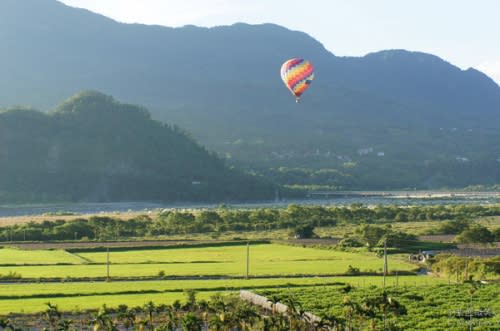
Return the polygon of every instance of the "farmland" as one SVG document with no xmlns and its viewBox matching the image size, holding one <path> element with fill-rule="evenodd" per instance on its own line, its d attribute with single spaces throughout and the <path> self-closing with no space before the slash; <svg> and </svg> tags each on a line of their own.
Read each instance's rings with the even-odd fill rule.
<svg viewBox="0 0 500 331">
<path fill-rule="evenodd" d="M 5 246 L 0 248 L 0 320 L 7 318 L 15 323 L 17 317 L 25 323 L 34 317 L 37 320 L 32 325 L 48 325 L 41 312 L 47 311 L 47 302 L 66 312 L 67 319 L 92 321 L 96 312 L 106 311 L 108 320 L 120 326 L 117 309 L 138 313 L 137 321 L 147 319 L 146 307 L 154 305 L 165 312 L 176 311 L 181 318 L 193 313 L 200 318 L 221 308 L 218 293 L 236 310 L 240 301 L 234 299 L 241 288 L 260 293 L 277 300 L 291 302 L 300 308 L 325 317 L 325 322 L 336 317 L 339 325 L 381 329 L 380 307 L 389 302 L 399 302 L 407 313 L 399 316 L 389 314 L 388 323 L 396 323 L 403 330 L 461 330 L 464 320 L 450 318 L 452 309 L 488 308 L 496 314 L 498 307 L 498 284 L 480 284 L 478 280 L 497 280 L 500 261 L 493 256 L 486 258 L 442 254 L 432 259 L 431 263 L 408 263 L 408 254 L 422 250 L 450 249 L 459 247 L 453 242 L 459 233 L 480 226 L 489 229 L 490 239 L 499 235 L 500 209 L 498 207 L 391 207 L 366 208 L 362 206 L 331 208 L 289 206 L 287 209 L 172 211 L 146 215 L 134 214 L 132 219 L 123 214 L 121 216 L 90 216 L 73 220 L 74 215 L 62 219 L 31 222 L 0 228 Z M 385 280 L 386 296 L 383 295 L 383 248 L 385 242 L 388 244 L 388 275 Z M 313 239 L 289 239 L 297 230 L 314 229 Z M 195 293 L 200 305 L 189 303 L 189 293 Z M 158 314 L 158 324 L 169 318 Z M 493 244 L 478 247 L 492 251 Z M 263 327 L 264 319 L 253 322 Z M 496 323 L 497 317 L 483 322 Z M 219 305 L 210 309 L 206 305 Z M 234 324 L 239 318 L 232 316 Z M 33 240 L 35 235 L 43 239 Z"/>
<path fill-rule="evenodd" d="M 53 251 L 45 250 L 36 250 L 32 251 L 4 248 L 0 250 L 0 265 L 22 265 L 43 264 L 47 265 L 58 264 L 78 264 L 83 262 L 81 258 L 63 250 L 57 250 Z"/>
<path fill-rule="evenodd" d="M 383 278 L 374 276 L 358 277 L 340 277 L 277 278 L 249 279 L 177 280 L 143 281 L 52 283 L 8 284 L 0 285 L 1 298 L 0 303 L 0 314 L 6 314 L 10 312 L 17 312 L 32 313 L 44 310 L 48 301 L 58 305 L 61 310 L 90 309 L 95 309 L 104 304 L 113 308 L 123 303 L 129 306 L 141 306 L 151 300 L 157 303 L 171 304 L 176 300 L 184 300 L 184 290 L 191 289 L 196 290 L 198 299 L 207 299 L 216 292 L 229 293 L 235 293 L 242 289 L 256 290 L 274 288 L 307 288 L 313 286 L 329 287 L 339 283 L 348 283 L 358 287 L 381 286 Z M 444 280 L 420 276 L 400 276 L 397 283 L 402 286 L 418 284 L 422 286 L 429 284 L 442 283 Z M 396 285 L 396 277 L 389 277 L 387 284 Z"/>
<path fill-rule="evenodd" d="M 142 305 L 147 299 L 167 304 L 184 298 L 183 290 L 195 289 L 201 298 L 207 298 L 216 292 L 234 293 L 240 289 L 289 288 L 315 286 L 328 286 L 340 282 L 358 286 L 381 285 L 381 276 L 349 277 L 343 276 L 350 266 L 364 272 L 381 272 L 383 260 L 374 254 L 367 252 L 347 252 L 307 248 L 275 244 L 256 244 L 249 247 L 250 257 L 250 280 L 243 279 L 246 273 L 246 245 L 236 245 L 205 247 L 134 249 L 125 250 L 121 248 L 110 252 L 110 281 L 83 281 L 89 278 L 104 280 L 107 275 L 107 252 L 98 250 L 30 250 L 4 248 L 0 250 L 2 264 L 0 274 L 5 275 L 15 273 L 21 277 L 18 283 L 0 285 L 0 313 L 42 311 L 47 301 L 58 304 L 60 308 L 69 310 L 97 308 L 104 303 L 111 306 L 123 303 L 129 305 Z M 423 276 L 399 276 L 397 281 L 401 284 L 424 284 L 437 282 L 441 280 Z M 391 270 L 410 272 L 416 269 L 415 265 L 407 263 L 401 256 L 390 257 Z M 133 281 L 142 277 L 155 278 L 149 281 Z M 340 275 L 335 277 L 324 277 L 329 275 Z M 292 277 L 297 274 L 306 277 Z M 53 281 L 48 283 L 43 280 L 48 279 Z M 390 282 L 396 282 L 394 277 Z"/>
<path fill-rule="evenodd" d="M 458 285 L 437 284 L 426 286 L 411 286 L 390 287 L 387 292 L 388 296 L 405 307 L 406 312 L 398 314 L 387 313 L 387 324 L 395 324 L 402 330 L 424 330 L 428 331 L 449 330 L 467 330 L 471 323 L 474 330 L 499 330 L 500 318 L 498 314 L 489 318 L 477 318 L 470 321 L 455 317 L 458 312 L 498 312 L 500 308 L 500 284 L 480 285 L 471 283 Z M 292 297 L 302 308 L 322 316 L 327 315 L 346 320 L 348 324 L 363 330 L 373 327 L 377 330 L 382 330 L 383 320 L 383 313 L 376 307 L 372 307 L 374 316 L 368 319 L 365 311 L 361 313 L 362 308 L 370 307 L 370 302 L 382 296 L 382 291 L 381 287 L 353 288 L 346 294 L 345 286 L 339 285 L 327 287 L 261 290 L 260 293 L 269 296 L 278 296 L 282 301 Z"/>
<path fill-rule="evenodd" d="M 228 276 L 239 277 L 246 275 L 246 245 L 239 246 L 221 246 L 217 247 L 134 250 L 110 252 L 110 276 L 115 277 L 153 277 L 161 272 L 166 276 L 196 277 L 201 276 Z M 340 275 L 345 273 L 350 266 L 357 268 L 362 272 L 376 273 L 382 270 L 382 259 L 369 252 L 352 253 L 329 250 L 322 250 L 274 244 L 260 244 L 250 247 L 250 258 L 249 271 L 251 276 L 329 275 Z M 29 251 L 4 249 L 2 264 L 0 271 L 3 275 L 14 272 L 25 278 L 81 278 L 85 277 L 96 278 L 107 276 L 106 261 L 107 252 L 80 252 L 71 254 L 65 251 Z M 395 257 L 389 259 L 393 270 L 412 271 L 416 267 L 404 261 L 404 257 Z M 52 263 L 45 265 L 39 265 L 39 256 L 44 256 Z M 17 253 L 24 258 L 18 263 Z M 30 253 L 35 255 L 32 259 L 28 258 Z"/>
</svg>

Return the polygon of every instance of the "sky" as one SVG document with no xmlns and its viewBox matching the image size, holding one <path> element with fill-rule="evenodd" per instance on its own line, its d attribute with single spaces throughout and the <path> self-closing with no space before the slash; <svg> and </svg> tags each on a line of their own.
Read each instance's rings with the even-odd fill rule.
<svg viewBox="0 0 500 331">
<path fill-rule="evenodd" d="M 500 85 L 500 1 L 495 0 L 306 0 L 129 0 L 58 0 L 68 5 L 87 9 L 126 23 L 156 24 L 172 27 L 191 25 L 210 27 L 242 22 L 251 24 L 274 23 L 290 29 L 305 32 L 320 42 L 330 51 L 338 56 L 362 56 L 371 52 L 387 49 L 404 49 L 434 54 L 463 69 L 473 67 L 486 73 Z"/>
</svg>

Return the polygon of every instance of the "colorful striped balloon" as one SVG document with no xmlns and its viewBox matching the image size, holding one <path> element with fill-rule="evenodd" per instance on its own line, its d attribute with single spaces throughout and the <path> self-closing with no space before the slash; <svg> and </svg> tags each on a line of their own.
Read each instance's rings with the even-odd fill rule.
<svg viewBox="0 0 500 331">
<path fill-rule="evenodd" d="M 296 102 L 299 102 L 300 98 L 303 93 L 310 85 L 310 84 L 314 78 L 314 69 L 312 65 L 309 61 L 299 58 L 294 58 L 286 61 L 281 67 L 281 77 L 283 81 L 287 87 L 292 93 L 296 98 Z"/>
</svg>

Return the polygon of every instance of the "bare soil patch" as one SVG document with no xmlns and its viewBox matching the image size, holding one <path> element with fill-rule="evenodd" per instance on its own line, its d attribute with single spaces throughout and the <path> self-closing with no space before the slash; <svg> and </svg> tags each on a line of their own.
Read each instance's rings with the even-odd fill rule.
<svg viewBox="0 0 500 331">
<path fill-rule="evenodd" d="M 87 219 L 93 216 L 107 217 L 111 217 L 115 219 L 122 220 L 126 220 L 145 215 L 155 219 L 158 213 L 152 212 L 137 211 L 139 212 L 112 212 L 106 213 L 86 214 L 64 215 L 32 215 L 18 216 L 0 217 L 0 226 L 7 226 L 11 225 L 22 224 L 30 222 L 40 223 L 46 221 L 51 221 L 62 220 L 69 221 L 83 218 Z"/>
</svg>

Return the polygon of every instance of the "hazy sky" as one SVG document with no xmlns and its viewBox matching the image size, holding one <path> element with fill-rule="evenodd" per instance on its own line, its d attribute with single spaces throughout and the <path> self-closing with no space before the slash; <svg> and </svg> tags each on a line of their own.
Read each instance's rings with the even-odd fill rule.
<svg viewBox="0 0 500 331">
<path fill-rule="evenodd" d="M 328 50 L 337 55 L 361 56 L 374 51 L 399 48 L 435 54 L 462 68 L 475 67 L 486 73 L 500 83 L 500 1 L 495 0 L 306 0 L 130 0 L 59 0 L 69 5 L 85 8 L 123 22 L 154 24 L 176 27 L 190 24 L 209 27 L 220 25 L 229 25 L 236 22 L 254 23 L 275 23 L 293 30 L 299 30 L 307 33 L 322 43 Z"/>
</svg>

